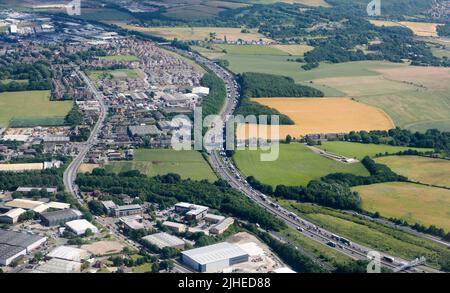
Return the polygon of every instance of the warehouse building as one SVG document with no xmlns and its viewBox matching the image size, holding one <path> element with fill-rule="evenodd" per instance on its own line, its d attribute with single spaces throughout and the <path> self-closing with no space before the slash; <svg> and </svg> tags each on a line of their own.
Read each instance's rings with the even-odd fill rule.
<svg viewBox="0 0 450 293">
<path fill-rule="evenodd" d="M 205 206 L 197 205 L 189 203 L 184 202 L 180 202 L 175 205 L 175 211 L 179 213 L 181 213 L 185 215 L 186 219 L 191 220 L 196 220 L 204 218 L 208 212 L 209 208 Z"/>
<path fill-rule="evenodd" d="M 34 235 L 18 232 L 4 230 L 0 230 L 0 265 L 8 265 L 18 258 L 29 253 L 41 245 L 46 242 L 47 238 L 36 235 Z"/>
<path fill-rule="evenodd" d="M 134 137 L 137 136 L 157 136 L 161 134 L 161 131 L 154 125 L 137 125 L 133 126 L 129 126 L 128 128 L 130 135 Z"/>
<path fill-rule="evenodd" d="M 66 227 L 74 233 L 79 236 L 85 234 L 88 229 L 92 231 L 95 234 L 99 232 L 97 228 L 85 219 L 80 219 L 78 220 L 74 220 L 66 223 Z"/>
<path fill-rule="evenodd" d="M 57 258 L 53 259 L 52 259 L 45 263 L 39 266 L 34 270 L 33 269 L 32 273 L 77 273 L 81 272 L 81 268 L 82 264 L 79 262 L 69 261 L 61 259 L 55 259 Z"/>
<path fill-rule="evenodd" d="M 20 215 L 21 215 L 26 212 L 24 209 L 18 208 L 16 208 L 9 211 L 4 214 L 0 215 L 0 223 L 14 224 L 18 222 Z"/>
<path fill-rule="evenodd" d="M 43 190 L 47 192 L 48 193 L 52 194 L 56 194 L 57 192 L 57 188 L 52 187 L 48 188 L 34 187 L 19 187 L 15 190 L 18 192 L 25 193 L 29 193 L 33 191 L 41 191 Z"/>
<path fill-rule="evenodd" d="M 14 260 L 22 256 L 26 255 L 26 249 L 22 247 L 8 245 L 6 244 L 0 244 L 0 265 L 7 266 L 11 264 Z"/>
<path fill-rule="evenodd" d="M 208 273 L 221 272 L 225 269 L 235 264 L 246 262 L 250 259 L 248 253 L 238 246 L 227 242 L 220 243 L 204 247 L 194 249 L 182 252 L 182 256 L 181 258 L 184 264 L 199 272 L 204 272 Z"/>
<path fill-rule="evenodd" d="M 180 233 L 186 232 L 187 230 L 187 226 L 184 224 L 168 221 L 166 221 L 162 223 L 162 225 L 170 229 L 175 232 Z"/>
<path fill-rule="evenodd" d="M 59 246 L 54 249 L 49 253 L 45 256 L 48 258 L 53 258 L 71 261 L 81 262 L 89 258 L 89 253 L 85 250 L 67 246 Z"/>
<path fill-rule="evenodd" d="M 5 244 L 25 248 L 27 253 L 29 253 L 41 245 L 46 242 L 47 238 L 37 235 L 30 234 L 19 232 L 3 230 L 0 230 L 0 244 Z"/>
<path fill-rule="evenodd" d="M 209 231 L 212 234 L 220 235 L 221 234 L 227 230 L 234 222 L 234 219 L 230 217 L 228 217 L 221 222 L 210 228 Z"/>
<path fill-rule="evenodd" d="M 204 218 L 205 221 L 216 224 L 223 221 L 225 218 L 224 216 L 211 214 L 206 214 Z"/>
<path fill-rule="evenodd" d="M 63 225 L 67 222 L 79 219 L 81 218 L 82 214 L 80 211 L 72 209 L 63 209 L 65 210 L 61 210 L 50 212 L 42 213 L 40 217 L 41 217 L 42 224 L 46 226 L 58 226 Z"/>
<path fill-rule="evenodd" d="M 185 243 L 183 240 L 177 237 L 164 232 L 160 232 L 162 233 L 151 234 L 153 235 L 148 235 L 142 238 L 144 240 L 156 246 L 160 249 L 162 249 L 166 247 L 170 247 L 182 250 L 183 248 L 184 250 Z"/>
<path fill-rule="evenodd" d="M 120 225 L 121 225 L 123 229 L 134 230 L 138 230 L 146 228 L 142 222 L 142 216 L 138 215 L 131 215 L 133 216 L 128 216 L 120 218 L 119 217 Z"/>
<path fill-rule="evenodd" d="M 40 206 L 44 204 L 45 203 L 40 201 L 36 201 L 25 199 L 15 199 L 6 203 L 5 202 L 5 206 L 16 208 L 21 208 L 27 210 L 34 210 Z"/>
</svg>

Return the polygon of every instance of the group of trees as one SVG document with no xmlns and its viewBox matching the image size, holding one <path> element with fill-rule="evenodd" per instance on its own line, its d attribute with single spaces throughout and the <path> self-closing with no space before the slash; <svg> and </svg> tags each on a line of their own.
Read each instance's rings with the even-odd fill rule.
<svg viewBox="0 0 450 293">
<path fill-rule="evenodd" d="M 213 73 L 208 71 L 202 78 L 200 82 L 201 85 L 210 89 L 209 95 L 203 99 L 202 104 L 202 109 L 203 117 L 210 115 L 218 114 L 222 108 L 225 102 L 227 95 L 226 88 L 223 80 Z"/>
<path fill-rule="evenodd" d="M 202 181 L 182 180 L 178 174 L 169 174 L 162 176 L 158 176 L 149 178 L 136 171 L 132 173 L 126 172 L 117 175 L 106 172 L 104 169 L 96 169 L 90 174 L 80 174 L 76 181 L 81 190 L 87 192 L 98 190 L 113 195 L 127 194 L 133 197 L 138 197 L 142 200 L 157 203 L 164 207 L 170 206 L 180 201 L 190 202 L 205 205 L 219 210 L 223 213 L 234 215 L 234 216 L 254 223 L 258 223 L 263 227 L 275 230 L 278 230 L 284 227 L 284 223 L 277 219 L 230 187 L 224 181 L 218 181 L 213 184 L 206 181 Z"/>
<path fill-rule="evenodd" d="M 71 126 L 75 126 L 80 125 L 83 121 L 83 115 L 77 105 L 74 105 L 65 118 L 65 123 Z"/>
<path fill-rule="evenodd" d="M 315 96 L 319 97 L 324 96 L 322 92 L 313 88 L 296 84 L 294 80 L 289 77 L 267 74 L 247 72 L 238 76 L 238 80 L 241 86 L 241 92 L 242 98 L 235 114 L 245 116 L 253 115 L 258 116 L 263 115 L 267 116 L 267 123 L 272 124 L 271 115 L 277 115 L 279 118 L 279 125 L 293 125 L 294 121 L 289 117 L 281 113 L 277 110 L 250 100 L 253 97 L 311 97 Z M 258 123 L 262 123 L 261 121 L 257 121 Z"/>
<path fill-rule="evenodd" d="M 450 23 L 446 23 L 448 24 L 442 25 L 437 26 L 437 32 L 439 36 L 446 37 L 450 37 Z"/>
<path fill-rule="evenodd" d="M 52 187 L 56 186 L 59 190 L 63 190 L 63 184 L 62 177 L 59 171 L 54 169 L 48 169 L 41 171 L 29 171 L 21 173 L 13 172 L 2 172 L 0 179 L 0 190 L 8 190 L 13 191 L 22 186 L 45 187 Z"/>
<path fill-rule="evenodd" d="M 396 146 L 403 146 L 421 148 L 433 148 L 437 151 L 442 151 L 450 155 L 450 132 L 441 132 L 435 129 L 428 129 L 425 133 L 417 132 L 412 132 L 409 130 L 398 128 L 397 128 L 386 131 L 369 131 L 371 132 L 363 131 L 357 132 L 353 131 L 346 135 L 342 138 L 347 141 L 363 143 L 386 144 Z"/>
<path fill-rule="evenodd" d="M 362 162 L 369 172 L 371 176 L 360 176 L 352 174 L 342 173 L 338 173 L 330 174 L 320 179 L 309 182 L 307 186 L 291 186 L 279 185 L 273 190 L 272 186 L 264 184 L 253 177 L 248 177 L 247 182 L 254 188 L 266 194 L 291 200 L 315 203 L 328 207 L 340 209 L 361 211 L 361 199 L 357 192 L 354 192 L 349 188 L 353 186 L 366 185 L 383 182 L 406 181 L 407 178 L 396 174 L 385 165 L 377 163 L 368 157 L 365 157 Z"/>
<path fill-rule="evenodd" d="M 324 96 L 323 92 L 314 88 L 297 84 L 295 82 L 292 78 L 284 76 L 251 72 L 247 72 L 238 76 L 238 80 L 241 86 L 241 90 L 243 98 L 266 97 L 322 97 Z"/>
<path fill-rule="evenodd" d="M 19 63 L 0 66 L 0 92 L 24 91 L 33 90 L 50 90 L 52 87 L 51 76 L 51 72 L 48 64 L 42 61 L 38 61 L 32 64 Z M 8 82 L 2 82 L 2 80 L 12 80 Z"/>
</svg>

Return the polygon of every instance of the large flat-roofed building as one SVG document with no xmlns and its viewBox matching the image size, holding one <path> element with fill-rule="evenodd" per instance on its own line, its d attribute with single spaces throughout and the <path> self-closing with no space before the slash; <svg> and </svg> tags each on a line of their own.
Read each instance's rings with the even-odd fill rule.
<svg viewBox="0 0 450 293">
<path fill-rule="evenodd" d="M 22 247 L 8 245 L 6 244 L 0 244 L 0 265 L 7 266 L 11 264 L 14 260 L 22 256 L 26 255 L 26 249 Z"/>
<path fill-rule="evenodd" d="M 128 216 L 119 218 L 119 220 L 123 228 L 131 230 L 138 230 L 146 228 L 142 222 L 142 217 L 139 215 L 131 215 L 133 216 Z"/>
<path fill-rule="evenodd" d="M 71 231 L 77 235 L 81 235 L 85 234 L 88 229 L 95 234 L 99 232 L 98 231 L 97 227 L 96 227 L 86 220 L 84 219 L 80 219 L 78 220 L 74 220 L 66 223 L 66 227 L 71 230 Z"/>
<path fill-rule="evenodd" d="M 148 135 L 152 136 L 156 136 L 161 134 L 161 131 L 154 125 L 136 125 L 134 126 L 129 126 L 128 129 L 131 136 L 148 136 Z"/>
<path fill-rule="evenodd" d="M 81 262 L 89 258 L 89 253 L 85 250 L 67 246 L 59 246 L 54 249 L 49 253 L 45 256 L 48 258 L 53 258 L 66 260 L 73 261 Z"/>
<path fill-rule="evenodd" d="M 33 235 L 14 231 L 0 230 L 0 265 L 7 265 L 11 264 L 14 260 L 30 252 L 38 247 L 47 241 L 47 237 L 42 237 L 38 235 Z"/>
<path fill-rule="evenodd" d="M 27 253 L 29 253 L 47 241 L 47 238 L 38 235 L 30 234 L 19 232 L 4 230 L 0 230 L 0 244 L 5 244 L 25 248 Z"/>
<path fill-rule="evenodd" d="M 58 226 L 63 225 L 67 222 L 75 220 L 81 218 L 82 214 L 80 211 L 72 209 L 63 209 L 65 210 L 61 210 L 50 212 L 42 213 L 40 217 L 41 217 L 42 224 L 46 226 Z"/>
<path fill-rule="evenodd" d="M 14 224 L 18 222 L 20 215 L 21 215 L 26 212 L 24 209 L 18 208 L 16 208 L 9 211 L 4 214 L 0 215 L 0 223 Z"/>
<path fill-rule="evenodd" d="M 33 269 L 32 273 L 80 273 L 82 264 L 79 262 L 71 261 L 60 259 L 58 259 L 54 258 L 43 264 L 39 266 L 34 270 Z"/>
<path fill-rule="evenodd" d="M 44 188 L 38 187 L 19 187 L 15 190 L 18 192 L 27 193 L 34 191 L 43 191 L 41 190 L 48 192 L 46 193 L 56 194 L 57 192 L 57 188 L 53 187 Z"/>
<path fill-rule="evenodd" d="M 132 204 L 134 205 L 130 205 L 118 206 L 112 209 L 112 214 L 117 217 L 121 217 L 126 216 L 141 214 L 143 211 L 141 206 L 137 204 Z"/>
<path fill-rule="evenodd" d="M 186 219 L 190 220 L 199 219 L 203 218 L 208 212 L 208 207 L 184 202 L 180 202 L 175 205 L 175 211 L 181 213 L 185 215 Z"/>
<path fill-rule="evenodd" d="M 156 246 L 160 249 L 162 249 L 166 247 L 170 247 L 178 249 L 184 249 L 185 243 L 183 240 L 177 237 L 164 232 L 160 232 L 162 233 L 157 233 L 145 236 L 142 239 Z"/>
<path fill-rule="evenodd" d="M 29 200 L 25 199 L 15 199 L 6 203 L 5 202 L 5 206 L 16 208 L 21 208 L 27 210 L 33 210 L 40 206 L 44 204 L 44 202 L 38 201 Z"/>
<path fill-rule="evenodd" d="M 226 268 L 239 263 L 247 262 L 249 259 L 248 253 L 238 246 L 227 242 L 224 242 L 182 252 L 182 256 L 181 258 L 184 264 L 199 272 L 204 272 L 208 273 L 221 272 Z"/>
</svg>

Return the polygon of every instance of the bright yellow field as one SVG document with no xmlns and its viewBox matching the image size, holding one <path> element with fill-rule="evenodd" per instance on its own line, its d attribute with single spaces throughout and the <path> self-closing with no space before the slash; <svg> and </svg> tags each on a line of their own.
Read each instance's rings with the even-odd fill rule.
<svg viewBox="0 0 450 293">
<path fill-rule="evenodd" d="M 167 39 L 172 40 L 176 38 L 183 41 L 192 40 L 196 40 L 201 41 L 206 39 L 210 39 L 210 33 L 216 33 L 216 40 L 225 40 L 225 36 L 228 41 L 236 41 L 239 39 L 246 41 L 258 41 L 261 39 L 265 41 L 269 41 L 271 40 L 256 32 L 246 33 L 241 33 L 241 28 L 212 27 L 139 27 L 130 25 L 123 23 L 115 23 L 123 28 L 141 32 L 160 36 Z"/>
<path fill-rule="evenodd" d="M 414 34 L 418 36 L 429 37 L 437 37 L 437 26 L 440 25 L 435 23 L 415 22 L 410 22 L 406 21 L 398 22 L 389 21 L 375 20 L 370 20 L 371 23 L 377 26 L 402 26 L 406 27 L 410 29 L 414 32 Z"/>
<path fill-rule="evenodd" d="M 387 165 L 395 172 L 406 177 L 411 180 L 417 182 L 439 186 L 450 187 L 450 160 L 437 159 L 415 156 L 388 156 L 386 157 L 381 157 L 376 159 L 377 162 Z"/>
<path fill-rule="evenodd" d="M 365 104 L 354 101 L 349 98 L 258 98 L 253 100 L 269 107 L 277 109 L 280 112 L 290 117 L 295 123 L 295 125 L 280 125 L 279 138 L 285 138 L 288 134 L 294 137 L 302 136 L 307 134 L 328 133 L 347 133 L 353 130 L 357 131 L 362 130 L 387 130 L 395 127 L 389 116 L 379 109 Z M 247 136 L 244 131 L 244 125 L 239 125 L 237 132 L 237 138 L 242 139 Z M 261 132 L 260 137 L 268 137 Z"/>
<path fill-rule="evenodd" d="M 304 45 L 288 45 L 279 44 L 271 46 L 273 47 L 289 54 L 295 56 L 301 56 L 305 54 L 307 52 L 312 50 L 313 48 L 312 46 Z"/>
<path fill-rule="evenodd" d="M 382 216 L 399 218 L 403 219 L 412 224 L 417 223 L 425 225 L 435 225 L 450 232 L 450 190 L 441 188 L 430 187 L 411 183 L 403 183 L 395 182 L 393 183 L 384 183 L 365 186 L 359 186 L 352 189 L 356 191 L 362 196 L 362 209 L 374 212 L 378 211 Z"/>
</svg>

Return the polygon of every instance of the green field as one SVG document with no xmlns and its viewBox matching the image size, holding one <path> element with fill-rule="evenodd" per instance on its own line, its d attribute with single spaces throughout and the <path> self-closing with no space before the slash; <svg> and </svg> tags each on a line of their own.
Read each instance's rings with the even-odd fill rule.
<svg viewBox="0 0 450 293">
<path fill-rule="evenodd" d="M 377 250 L 399 257 L 409 260 L 415 259 L 416 257 L 425 256 L 429 265 L 439 267 L 445 263 L 450 263 L 450 252 L 445 246 L 437 244 L 429 240 L 426 240 L 405 232 L 366 219 L 361 217 L 348 214 L 331 209 L 305 204 L 283 201 L 279 201 L 280 204 L 302 217 L 328 230 L 345 237 L 360 244 L 366 245 Z"/>
<path fill-rule="evenodd" d="M 89 78 L 94 81 L 97 82 L 103 79 L 123 79 L 136 78 L 141 77 L 141 73 L 137 70 L 131 69 L 119 69 L 115 70 L 103 70 L 89 71 L 88 74 Z"/>
<path fill-rule="evenodd" d="M 139 58 L 133 55 L 111 55 L 109 56 L 103 56 L 99 58 L 102 60 L 113 61 L 122 62 L 120 61 L 126 62 L 130 62 L 137 61 L 141 60 Z"/>
<path fill-rule="evenodd" d="M 108 171 L 117 173 L 132 170 L 138 170 L 149 176 L 164 175 L 170 173 L 174 173 L 178 174 L 185 179 L 189 178 L 195 180 L 201 180 L 206 179 L 212 182 L 217 179 L 211 168 L 198 151 L 178 151 L 166 149 L 139 149 L 135 151 L 135 157 L 133 161 L 125 161 L 111 162 L 105 167 Z"/>
<path fill-rule="evenodd" d="M 377 162 L 387 165 L 396 173 L 407 177 L 409 180 L 426 184 L 446 187 L 450 188 L 450 160 L 429 158 L 417 156 L 389 156 L 387 157 L 381 157 L 376 159 Z"/>
<path fill-rule="evenodd" d="M 373 212 L 379 212 L 382 216 L 400 218 L 412 224 L 419 223 L 427 226 L 432 225 L 445 229 L 447 232 L 450 231 L 450 190 L 442 188 L 430 187 L 412 183 L 403 183 L 396 182 L 392 183 L 387 183 L 375 184 L 367 186 L 359 186 L 352 189 L 359 192 L 362 198 L 363 209 Z"/>
<path fill-rule="evenodd" d="M 410 149 L 420 151 L 422 152 L 433 151 L 433 149 L 427 149 L 406 147 L 394 146 L 387 145 L 381 144 L 367 144 L 347 142 L 335 141 L 326 141 L 319 145 L 317 147 L 332 153 L 341 155 L 347 157 L 352 158 L 356 158 L 360 160 L 366 156 L 375 157 L 375 155 L 382 153 L 383 154 L 387 153 L 392 154 L 396 153 Z"/>
<path fill-rule="evenodd" d="M 49 101 L 50 91 L 26 91 L 24 92 L 14 92 L 0 93 L 0 125 L 8 126 L 11 120 L 15 123 L 18 124 L 25 121 L 26 126 L 36 126 L 43 122 L 44 126 L 49 124 L 53 125 L 59 121 L 61 125 L 64 121 L 64 118 L 70 110 L 72 106 L 72 101 Z M 30 121 L 34 121 L 36 124 L 30 125 Z"/>
<path fill-rule="evenodd" d="M 288 56 L 289 54 L 271 46 L 259 45 L 243 45 L 225 44 L 215 45 L 217 51 L 221 51 L 225 50 L 226 54 L 237 55 L 259 55 Z"/>
<path fill-rule="evenodd" d="M 311 180 L 318 179 L 326 175 L 339 172 L 348 173 L 364 176 L 369 176 L 368 172 L 361 163 L 350 164 L 346 164 L 331 160 L 314 153 L 303 144 L 294 143 L 290 144 L 280 144 L 279 156 L 278 160 L 271 162 L 264 162 L 260 160 L 260 155 L 263 151 L 259 150 L 255 151 L 247 150 L 236 151 L 233 158 L 241 172 L 246 176 L 252 176 L 264 183 L 274 186 L 281 184 L 291 186 L 307 185 Z"/>
</svg>

